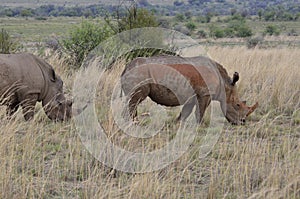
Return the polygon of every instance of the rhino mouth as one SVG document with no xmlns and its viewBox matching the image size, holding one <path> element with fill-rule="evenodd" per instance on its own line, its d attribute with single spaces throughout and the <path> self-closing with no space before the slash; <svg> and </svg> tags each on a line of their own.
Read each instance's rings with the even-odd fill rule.
<svg viewBox="0 0 300 199">
<path fill-rule="evenodd" d="M 246 123 L 246 119 L 245 118 L 237 119 L 239 120 L 233 119 L 229 116 L 228 115 L 226 116 L 225 117 L 230 124 L 235 125 L 245 125 Z"/>
</svg>

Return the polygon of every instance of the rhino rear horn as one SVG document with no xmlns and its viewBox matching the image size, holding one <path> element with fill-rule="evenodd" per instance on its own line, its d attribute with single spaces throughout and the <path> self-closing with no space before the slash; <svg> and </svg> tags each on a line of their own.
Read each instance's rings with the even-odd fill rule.
<svg viewBox="0 0 300 199">
<path fill-rule="evenodd" d="M 237 72 L 235 72 L 232 79 L 231 85 L 234 86 L 239 79 L 239 73 Z"/>
</svg>

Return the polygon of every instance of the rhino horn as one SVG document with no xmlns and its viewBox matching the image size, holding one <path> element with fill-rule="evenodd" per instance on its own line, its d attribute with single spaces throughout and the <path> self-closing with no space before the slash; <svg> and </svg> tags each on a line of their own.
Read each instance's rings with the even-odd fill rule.
<svg viewBox="0 0 300 199">
<path fill-rule="evenodd" d="M 246 116 L 249 116 L 258 106 L 259 105 L 257 101 L 253 106 L 249 107 L 249 110 Z"/>
</svg>

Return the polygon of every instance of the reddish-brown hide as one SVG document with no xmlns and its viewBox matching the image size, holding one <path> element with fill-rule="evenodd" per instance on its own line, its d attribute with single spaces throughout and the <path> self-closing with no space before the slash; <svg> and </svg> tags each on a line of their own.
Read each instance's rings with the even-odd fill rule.
<svg viewBox="0 0 300 199">
<path fill-rule="evenodd" d="M 236 71 L 231 79 L 226 70 L 218 63 L 208 58 L 200 56 L 198 57 L 185 58 L 176 56 L 159 56 L 147 58 L 137 58 L 127 65 L 121 76 L 121 82 L 123 91 L 128 98 L 129 108 L 129 113 L 132 118 L 137 117 L 136 106 L 148 96 L 156 103 L 167 106 L 176 106 L 183 105 L 182 111 L 177 120 L 185 120 L 190 114 L 196 104 L 196 110 L 195 112 L 197 121 L 201 122 L 205 111 L 211 100 L 215 100 L 219 101 L 223 112 L 228 121 L 234 124 L 244 124 L 246 117 L 250 115 L 257 107 L 258 103 L 250 107 L 247 106 L 245 102 L 240 101 L 236 89 L 236 83 L 239 79 L 239 75 Z"/>
</svg>

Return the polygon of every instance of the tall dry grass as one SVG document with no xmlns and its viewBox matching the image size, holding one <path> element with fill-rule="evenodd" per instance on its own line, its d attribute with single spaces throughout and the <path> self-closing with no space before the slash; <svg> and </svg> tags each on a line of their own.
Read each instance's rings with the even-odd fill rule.
<svg viewBox="0 0 300 199">
<path fill-rule="evenodd" d="M 212 47 L 207 50 L 210 56 L 222 64 L 230 74 L 237 70 L 240 74 L 240 80 L 238 84 L 240 96 L 251 104 L 259 100 L 260 107 L 254 112 L 246 126 L 234 126 L 226 125 L 217 143 L 209 155 L 205 158 L 199 158 L 198 148 L 205 125 L 200 128 L 197 136 L 190 149 L 178 160 L 161 170 L 143 174 L 131 174 L 114 171 L 95 160 L 83 146 L 78 136 L 73 122 L 61 123 L 53 123 L 46 118 L 39 104 L 37 108 L 37 114 L 33 122 L 24 122 L 20 110 L 14 120 L 8 121 L 5 117 L 5 109 L 1 107 L 0 112 L 0 198 L 295 198 L 300 198 L 300 112 L 299 108 L 300 86 L 300 49 L 257 49 L 251 50 L 241 47 Z M 114 71 L 109 72 L 102 91 L 97 97 L 101 102 L 96 103 L 99 119 L 104 120 L 103 125 L 115 143 L 128 146 L 128 141 L 131 149 L 137 146 L 146 146 L 152 150 L 161 147 L 171 139 L 176 129 L 170 120 L 164 132 L 145 142 L 130 139 L 122 134 L 113 123 L 113 118 L 108 108 L 103 105 L 109 102 L 110 89 L 123 67 L 122 63 L 118 63 Z M 70 71 L 58 60 L 53 57 L 50 61 L 64 80 L 67 90 L 71 90 L 74 71 Z M 150 106 L 151 102 L 147 101 L 144 105 L 145 109 Z M 177 113 L 173 114 L 171 109 L 169 113 L 175 117 Z"/>
</svg>

